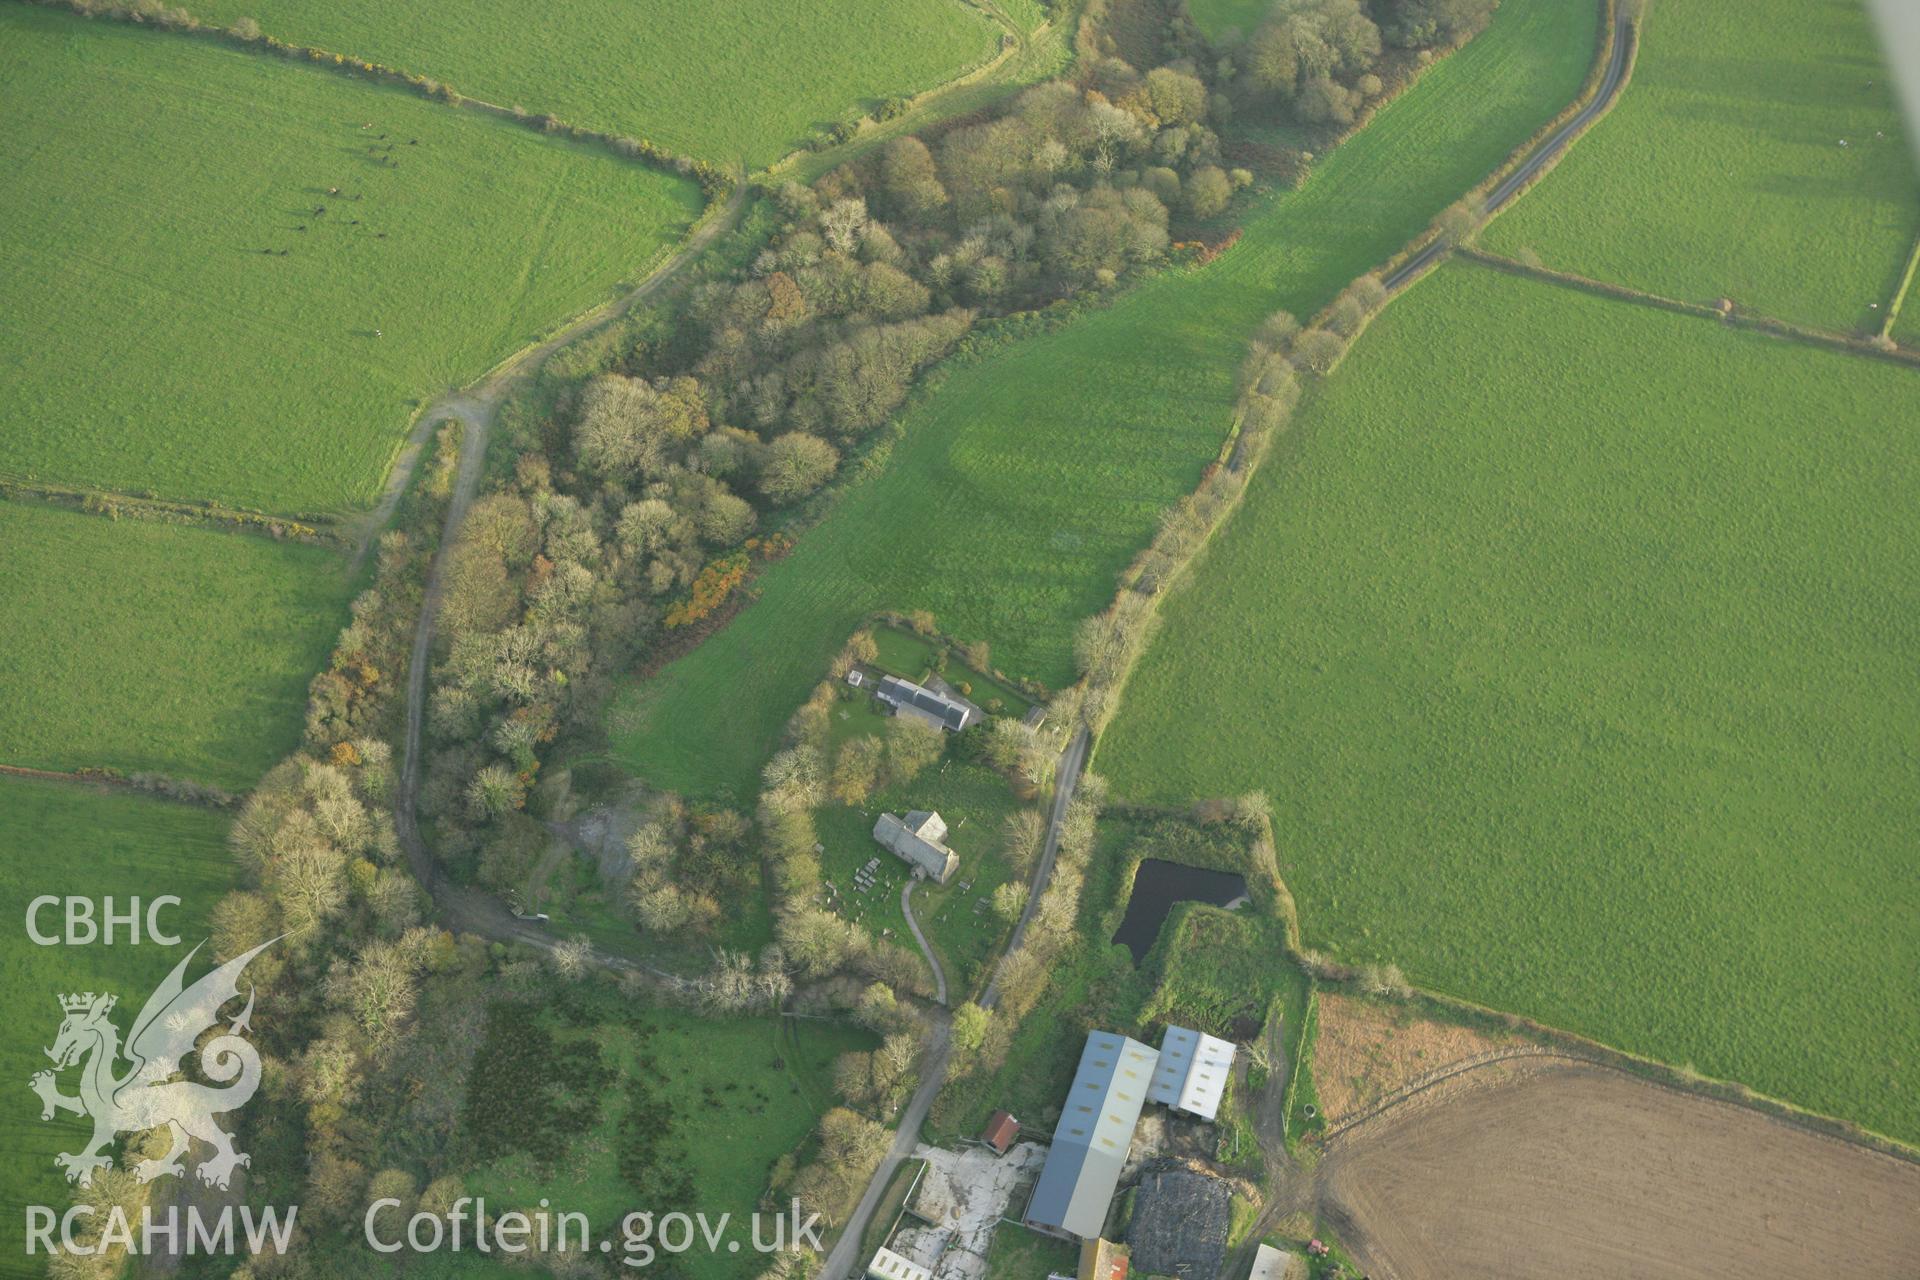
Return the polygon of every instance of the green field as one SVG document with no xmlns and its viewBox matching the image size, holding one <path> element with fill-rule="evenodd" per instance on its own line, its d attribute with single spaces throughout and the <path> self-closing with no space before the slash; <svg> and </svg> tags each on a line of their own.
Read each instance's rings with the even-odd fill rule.
<svg viewBox="0 0 1920 1280">
<path fill-rule="evenodd" d="M 8 1086 L 7 1104 L 0 1108 L 0 1139 L 9 1155 L 0 1165 L 0 1201 L 9 1207 L 0 1273 L 31 1274 L 22 1266 L 19 1206 L 30 1203 L 65 1208 L 70 1190 L 52 1160 L 57 1151 L 76 1151 L 90 1129 L 68 1114 L 57 1122 L 41 1123 L 39 1101 L 26 1087 L 31 1074 L 50 1065 L 41 1050 L 53 1043 L 62 1016 L 57 997 L 70 992 L 112 991 L 121 999 L 114 1019 L 124 1032 L 152 989 L 204 934 L 203 918 L 231 883 L 231 865 L 225 848 L 226 814 L 83 786 L 0 778 L 0 906 L 7 922 L 6 945 L 0 948 L 0 970 L 9 1024 L 16 1028 L 0 1049 L 0 1067 Z M 141 945 L 36 946 L 24 932 L 27 904 L 43 894 L 95 899 L 111 894 L 119 911 L 137 894 L 144 901 L 169 893 L 182 899 L 182 907 L 164 909 L 159 923 L 183 940 L 179 947 Z M 37 920 L 42 933 L 61 934 L 61 910 L 44 908 Z M 77 1076 L 71 1070 L 62 1077 L 63 1090 L 71 1095 Z M 263 999 L 262 1020 L 271 1015 Z"/>
<path fill-rule="evenodd" d="M 1251 34 L 1266 16 L 1276 7 L 1275 0 L 1195 0 L 1187 7 L 1194 21 L 1211 39 L 1218 40 L 1237 34 L 1242 37 Z"/>
<path fill-rule="evenodd" d="M 1204 267 L 1160 274 L 1106 308 L 958 367 L 911 411 L 885 472 L 849 492 L 828 518 L 758 580 L 761 597 L 739 621 L 616 702 L 611 719 L 616 755 L 653 784 L 687 793 L 747 795 L 785 720 L 861 616 L 878 608 L 931 610 L 948 635 L 989 642 L 1000 668 L 1057 686 L 1070 681 L 1072 626 L 1110 600 L 1115 576 L 1151 534 L 1158 512 L 1193 486 L 1228 432 L 1242 343 L 1261 319 L 1278 307 L 1310 315 L 1355 277 L 1387 258 L 1572 98 L 1592 61 L 1596 25 L 1592 8 L 1549 0 L 1507 0 L 1487 32 L 1441 63 L 1320 164 L 1302 189 L 1272 196 L 1255 208 L 1240 243 Z"/>
<path fill-rule="evenodd" d="M 129 492 L 216 499 L 280 512 L 339 510 L 371 501 L 416 403 L 477 373 L 647 270 L 699 211 L 699 194 L 691 183 L 508 123 L 273 58 L 21 4 L 0 10 L 0 107 L 11 124 L 0 144 L 0 249 L 10 265 L 0 289 L 0 366 L 10 371 L 0 391 L 0 472 Z"/>
<path fill-rule="evenodd" d="M 643 1072 L 650 1103 L 666 1108 L 670 1129 L 649 1131 L 661 1157 L 691 1178 L 695 1196 L 690 1206 L 715 1219 L 730 1213 L 742 1241 L 751 1240 L 747 1217 L 755 1211 L 777 1158 L 802 1146 L 823 1113 L 835 1104 L 831 1083 L 832 1062 L 840 1053 L 874 1048 L 876 1038 L 854 1025 L 773 1017 L 717 1019 L 677 1010 L 649 1008 L 633 1011 L 627 1023 L 611 1022 L 561 1034 L 566 1038 L 585 1035 L 598 1043 L 601 1062 L 613 1070 L 594 1126 L 552 1167 L 543 1167 L 523 1154 L 506 1157 L 468 1177 L 468 1189 L 497 1205 L 533 1209 L 544 1196 L 556 1209 L 587 1214 L 597 1236 L 620 1242 L 620 1220 L 634 1210 L 662 1210 L 625 1182 L 618 1171 L 623 1122 L 631 1103 L 626 1082 Z M 673 1273 L 697 1280 L 725 1280 L 758 1274 L 766 1261 L 743 1245 L 741 1254 L 710 1255 L 701 1249 L 673 1260 Z"/>
<path fill-rule="evenodd" d="M 397 6 L 369 0 L 316 5 L 307 0 L 208 0 L 193 7 L 196 15 L 224 23 L 250 15 L 271 35 L 400 67 L 445 81 L 462 93 L 495 103 L 558 116 L 571 123 L 651 139 L 683 154 L 756 168 L 789 151 L 817 126 L 848 117 L 886 97 L 928 89 L 993 54 L 999 29 L 963 0 L 794 0 L 775 6 L 736 0 L 689 4 L 665 0 L 563 0 L 531 7 L 506 0 Z"/>
<path fill-rule="evenodd" d="M 337 556 L 328 550 L 199 528 L 122 521 L 30 504 L 0 501 L 0 543 L 11 550 L 9 571 L 0 587 L 0 763 L 63 770 L 92 766 L 165 772 L 242 790 L 300 741 L 307 685 L 346 619 L 347 584 Z"/>
<path fill-rule="evenodd" d="M 1910 1140 L 1920 1136 L 1920 1101 L 1907 1086 L 1920 1053 L 1911 808 L 1920 751 L 1920 544 L 1911 536 L 1920 465 L 1908 428 L 1920 406 L 1916 372 L 1456 263 L 1387 309 L 1253 481 L 1245 505 L 1214 542 L 1135 674 L 1095 763 L 1123 796 L 1171 800 L 1261 788 L 1273 799 L 1279 854 L 1312 947 L 1402 964 L 1414 981 L 1745 1084 Z"/>
<path fill-rule="evenodd" d="M 1706 303 L 1723 296 L 1763 313 L 1838 330 L 1876 328 L 1890 298 L 1920 222 L 1920 186 L 1871 22 L 1859 0 L 1758 0 L 1733 6 L 1714 0 L 1662 0 L 1650 5 L 1632 82 L 1613 111 L 1572 149 L 1551 176 L 1485 232 L 1487 246 L 1503 252 L 1533 250 L 1551 267 Z"/>
</svg>

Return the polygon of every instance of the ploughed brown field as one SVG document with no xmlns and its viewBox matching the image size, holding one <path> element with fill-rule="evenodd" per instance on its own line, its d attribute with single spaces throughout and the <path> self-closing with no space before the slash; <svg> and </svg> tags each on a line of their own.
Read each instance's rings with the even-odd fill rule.
<svg viewBox="0 0 1920 1280">
<path fill-rule="evenodd" d="M 1357 1260 L 1374 1276 L 1403 1280 L 1618 1280 L 1727 1280 L 1824 1275 L 1907 1280 L 1920 1276 L 1920 1166 L 1809 1132 L 1749 1110 L 1667 1089 L 1603 1067 L 1535 1061 L 1476 1068 L 1359 1123 L 1334 1139 L 1320 1170 L 1320 1198 Z"/>
</svg>

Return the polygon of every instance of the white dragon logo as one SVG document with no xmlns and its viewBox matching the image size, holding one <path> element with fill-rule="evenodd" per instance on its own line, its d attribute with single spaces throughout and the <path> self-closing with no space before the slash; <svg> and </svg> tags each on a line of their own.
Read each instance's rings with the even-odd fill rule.
<svg viewBox="0 0 1920 1280">
<path fill-rule="evenodd" d="M 216 1154 L 197 1165 L 197 1176 L 208 1185 L 226 1190 L 235 1166 L 250 1164 L 250 1157 L 234 1148 L 232 1137 L 213 1121 L 214 1114 L 235 1111 L 253 1097 L 262 1075 L 258 1051 L 244 1038 L 253 1010 L 253 989 L 249 985 L 246 1006 L 226 1029 L 198 1049 L 200 1072 L 223 1088 L 175 1077 L 201 1034 L 220 1023 L 219 1008 L 238 996 L 241 971 L 276 938 L 230 960 L 186 988 L 181 980 L 199 945 L 178 964 L 147 1001 L 134 1022 L 123 1052 L 132 1066 L 118 1076 L 114 1068 L 123 1051 L 116 1026 L 108 1019 L 118 997 L 90 992 L 60 997 L 65 1016 L 53 1046 L 45 1051 L 56 1067 L 36 1073 L 28 1083 L 43 1101 L 42 1121 L 62 1110 L 94 1118 L 93 1137 L 79 1153 L 61 1153 L 54 1158 L 70 1182 L 89 1187 L 95 1170 L 113 1164 L 103 1152 L 119 1134 L 171 1128 L 171 1146 L 163 1159 L 138 1161 L 133 1171 L 142 1184 L 165 1174 L 182 1175 L 190 1137 L 210 1145 Z M 84 1058 L 77 1097 L 59 1093 L 56 1075 Z"/>
</svg>

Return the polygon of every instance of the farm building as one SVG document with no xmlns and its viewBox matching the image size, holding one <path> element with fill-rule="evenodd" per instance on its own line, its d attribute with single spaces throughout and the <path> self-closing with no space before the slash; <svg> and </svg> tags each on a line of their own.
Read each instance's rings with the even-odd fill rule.
<svg viewBox="0 0 1920 1280">
<path fill-rule="evenodd" d="M 1149 1091 L 1149 1100 L 1208 1121 L 1215 1119 L 1232 1065 L 1235 1049 L 1231 1043 L 1190 1029 L 1169 1024 L 1165 1029 L 1159 1059 Z"/>
<path fill-rule="evenodd" d="M 1183 1167 L 1175 1166 L 1149 1171 L 1142 1178 L 1135 1194 L 1134 1210 L 1126 1233 L 1134 1267 L 1144 1275 L 1182 1276 L 1185 1280 L 1216 1280 L 1226 1261 L 1231 1214 L 1231 1188 L 1224 1180 Z"/>
<path fill-rule="evenodd" d="M 1115 1244 L 1103 1238 L 1082 1241 L 1080 1257 L 1076 1280 L 1126 1280 L 1130 1265 L 1128 1256 Z"/>
<path fill-rule="evenodd" d="M 950 732 L 958 732 L 981 720 L 985 714 L 979 706 L 953 692 L 936 691 L 894 676 L 883 676 L 875 687 L 875 697 L 898 714 L 910 715 Z"/>
<path fill-rule="evenodd" d="M 876 823 L 872 833 L 876 841 L 923 874 L 942 884 L 946 883 L 958 865 L 957 855 L 943 842 L 948 827 L 938 813 L 930 811 L 911 811 L 903 818 L 884 812 Z"/>
<path fill-rule="evenodd" d="M 998 1154 L 1004 1155 L 1017 1139 L 1020 1127 L 1016 1118 L 1004 1110 L 996 1110 L 989 1119 L 981 1137 L 983 1143 Z"/>
<path fill-rule="evenodd" d="M 1024 1215 L 1026 1225 L 1041 1232 L 1066 1238 L 1095 1239 L 1102 1233 L 1158 1056 L 1155 1050 L 1128 1037 L 1095 1030 L 1090 1033 L 1054 1135 L 1047 1160 Z"/>
<path fill-rule="evenodd" d="M 1300 1255 L 1262 1243 L 1259 1247 L 1248 1280 L 1307 1280 L 1308 1272 L 1306 1260 Z"/>
<path fill-rule="evenodd" d="M 866 1273 L 869 1280 L 931 1280 L 931 1272 L 928 1268 L 882 1246 L 868 1264 Z"/>
</svg>

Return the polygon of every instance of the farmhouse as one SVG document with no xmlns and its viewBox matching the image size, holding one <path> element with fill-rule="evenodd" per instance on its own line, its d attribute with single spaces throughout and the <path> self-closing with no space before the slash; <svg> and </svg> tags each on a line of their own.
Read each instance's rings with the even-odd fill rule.
<svg viewBox="0 0 1920 1280">
<path fill-rule="evenodd" d="M 1231 1043 L 1194 1030 L 1169 1024 L 1165 1029 L 1159 1058 L 1149 1090 L 1149 1100 L 1208 1121 L 1215 1120 L 1236 1051 Z"/>
<path fill-rule="evenodd" d="M 1134 1267 L 1146 1275 L 1180 1276 L 1188 1280 L 1215 1280 L 1225 1265 L 1231 1214 L 1231 1188 L 1224 1180 L 1180 1166 L 1153 1170 L 1143 1175 L 1136 1193 L 1134 1211 L 1126 1233 Z"/>
<path fill-rule="evenodd" d="M 1128 1037 L 1095 1030 L 1090 1033 L 1054 1135 L 1048 1158 L 1024 1215 L 1026 1225 L 1044 1233 L 1067 1238 L 1094 1239 L 1100 1236 L 1121 1174 L 1158 1056 L 1157 1051 Z"/>
<path fill-rule="evenodd" d="M 909 811 L 904 818 L 885 812 L 876 822 L 873 833 L 875 840 L 913 867 L 916 871 L 942 884 L 946 883 L 958 865 L 957 855 L 943 841 L 948 828 L 938 813 L 930 811 Z"/>
<path fill-rule="evenodd" d="M 875 697 L 897 714 L 913 716 L 949 732 L 959 732 L 985 717 L 980 707 L 953 692 L 933 690 L 897 677 L 883 675 L 875 687 Z"/>
</svg>

